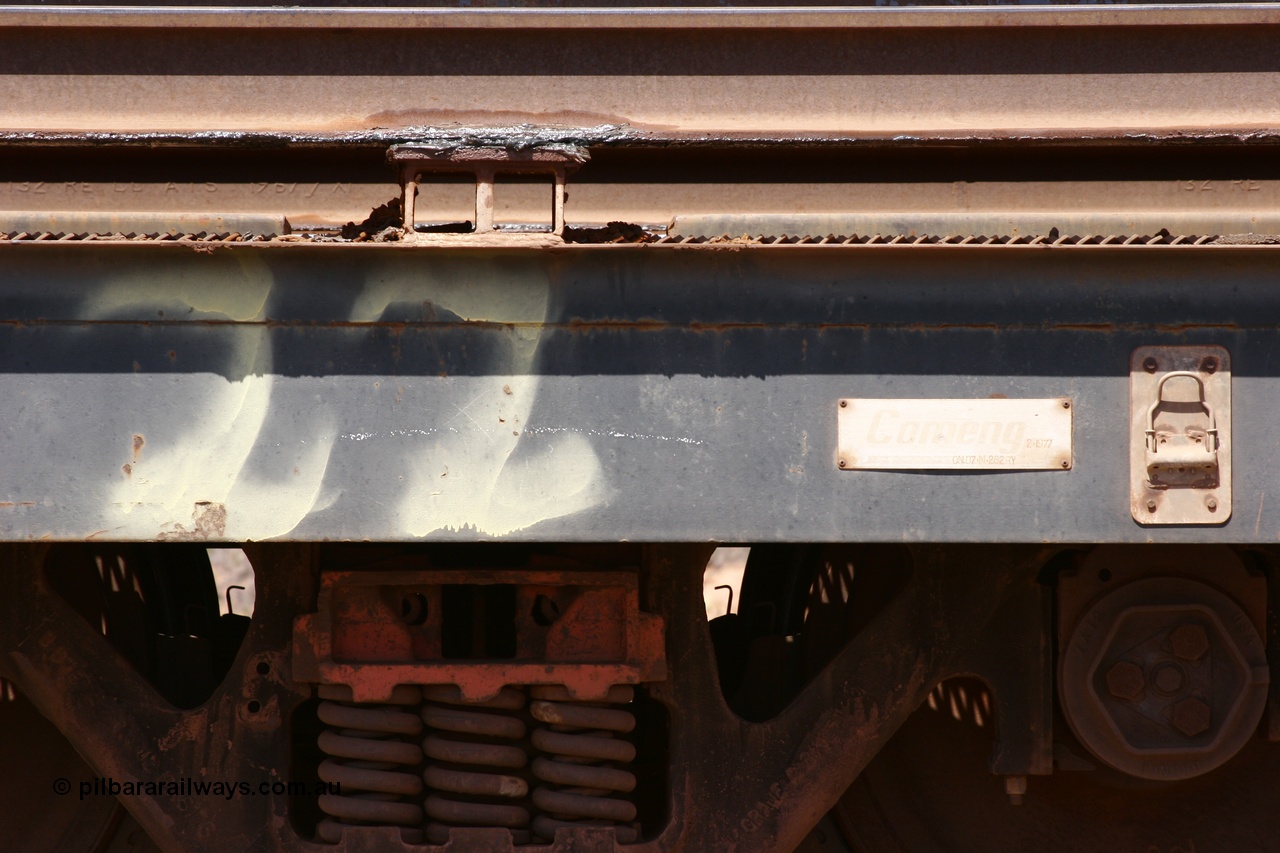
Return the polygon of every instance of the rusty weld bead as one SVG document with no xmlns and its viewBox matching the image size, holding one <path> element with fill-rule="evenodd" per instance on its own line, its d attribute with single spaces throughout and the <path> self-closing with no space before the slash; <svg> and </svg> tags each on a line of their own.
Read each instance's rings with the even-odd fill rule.
<svg viewBox="0 0 1280 853">
<path fill-rule="evenodd" d="M 1172 723 L 1182 734 L 1189 738 L 1201 734 L 1209 729 L 1211 720 L 1211 709 L 1206 703 L 1199 699 L 1193 697 L 1182 700 L 1173 706 Z"/>
<path fill-rule="evenodd" d="M 1183 623 L 1174 630 L 1169 637 L 1172 650 L 1176 656 L 1184 660 L 1191 661 L 1199 660 L 1209 649 L 1209 641 L 1205 631 L 1200 625 L 1192 623 Z"/>
<path fill-rule="evenodd" d="M 1143 694 L 1145 681 L 1142 669 L 1137 665 L 1124 661 L 1119 661 L 1112 666 L 1106 674 L 1105 679 L 1111 695 L 1117 698 L 1127 700 L 1134 700 Z"/>
</svg>

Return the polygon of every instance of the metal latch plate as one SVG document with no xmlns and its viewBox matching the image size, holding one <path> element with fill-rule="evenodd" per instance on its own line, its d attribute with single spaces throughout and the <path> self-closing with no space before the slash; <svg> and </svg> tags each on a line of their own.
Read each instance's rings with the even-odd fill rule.
<svg viewBox="0 0 1280 853">
<path fill-rule="evenodd" d="M 1017 399 L 993 398 L 969 399 L 880 399 L 848 398 L 838 401 L 838 467 L 847 470 L 1069 470 L 1072 465 L 1072 401 L 1067 398 Z"/>
<path fill-rule="evenodd" d="M 1130 364 L 1131 423 L 1130 428 L 1130 498 L 1132 518 L 1142 525 L 1221 524 L 1228 520 L 1232 511 L 1231 462 L 1231 368 L 1229 352 L 1219 346 L 1147 346 L 1134 349 Z"/>
</svg>

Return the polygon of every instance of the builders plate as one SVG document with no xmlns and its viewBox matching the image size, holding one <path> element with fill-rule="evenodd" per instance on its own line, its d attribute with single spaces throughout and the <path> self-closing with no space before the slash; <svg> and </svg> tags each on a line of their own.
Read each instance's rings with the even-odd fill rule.
<svg viewBox="0 0 1280 853">
<path fill-rule="evenodd" d="M 847 399 L 838 402 L 838 466 L 843 470 L 896 469 L 961 470 L 1069 470 L 1072 465 L 1072 401 L 1067 398 L 1025 399 Z"/>
</svg>

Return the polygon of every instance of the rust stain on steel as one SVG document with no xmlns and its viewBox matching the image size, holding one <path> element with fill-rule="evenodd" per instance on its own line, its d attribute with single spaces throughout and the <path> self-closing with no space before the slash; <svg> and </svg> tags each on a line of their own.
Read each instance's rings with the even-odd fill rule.
<svg viewBox="0 0 1280 853">
<path fill-rule="evenodd" d="M 562 325 L 569 333 L 580 333 L 593 331 L 614 329 L 632 331 L 664 331 L 677 327 L 673 324 L 665 321 L 653 320 L 626 320 L 604 319 L 595 320 L 572 319 Z"/>
<path fill-rule="evenodd" d="M 999 332 L 1007 330 L 1010 326 L 993 323 L 942 323 L 930 324 L 915 323 L 898 325 L 899 329 L 906 332 L 932 332 L 961 331 L 978 331 Z"/>
<path fill-rule="evenodd" d="M 167 752 L 191 744 L 199 743 L 208 730 L 208 712 L 198 709 L 179 717 L 170 730 L 157 740 L 156 745 L 161 752 Z"/>
<path fill-rule="evenodd" d="M 759 322 L 744 322 L 708 323 L 695 321 L 686 324 L 685 328 L 695 332 L 710 332 L 715 333 L 726 331 L 744 329 L 767 329 L 771 327 L 769 323 Z"/>
<path fill-rule="evenodd" d="M 1233 323 L 1184 323 L 1180 324 L 1157 324 L 1155 328 L 1157 332 L 1179 334 L 1183 332 L 1192 330 L 1217 329 L 1228 331 L 1237 331 L 1247 328 L 1241 324 Z"/>
<path fill-rule="evenodd" d="M 0 508 L 10 508 L 31 506 L 35 506 L 38 504 L 33 501 L 22 501 L 18 502 L 8 501 L 0 502 Z"/>
<path fill-rule="evenodd" d="M 132 437 L 133 462 L 138 462 L 140 458 L 142 450 L 145 444 L 145 439 L 143 435 L 139 434 L 134 434 Z"/>
</svg>

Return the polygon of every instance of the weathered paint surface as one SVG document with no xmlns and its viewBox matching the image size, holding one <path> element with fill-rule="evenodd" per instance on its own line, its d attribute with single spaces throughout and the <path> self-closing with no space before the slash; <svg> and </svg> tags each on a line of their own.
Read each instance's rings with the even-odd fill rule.
<svg viewBox="0 0 1280 853">
<path fill-rule="evenodd" d="M 521 444 L 542 386 L 535 363 L 549 308 L 550 284 L 544 271 L 526 268 L 517 273 L 489 262 L 452 270 L 429 295 L 422 292 L 420 279 L 375 267 L 354 301 L 350 320 L 356 323 L 379 323 L 402 314 L 405 306 L 420 304 L 434 319 L 467 324 L 502 324 L 502 340 L 492 352 L 495 374 L 433 383 L 440 386 L 432 395 L 439 401 L 425 414 L 421 425 L 388 430 L 371 421 L 366 432 L 348 434 L 372 454 L 399 456 L 402 471 L 394 476 L 399 493 L 389 510 L 401 531 L 416 537 L 439 531 L 471 531 L 483 535 L 506 535 L 554 517 L 575 513 L 603 501 L 607 493 L 599 457 L 583 436 L 572 434 L 549 437 L 532 450 L 527 439 Z M 403 400 L 404 383 L 389 377 L 395 402 Z"/>
<path fill-rule="evenodd" d="M 175 247 L 1 246 L 0 405 L 0 536 L 11 539 L 486 539 L 805 541 L 837 540 L 1268 541 L 1280 534 L 1280 501 L 1268 500 L 1280 314 L 1271 295 L 1272 249 L 1089 250 L 933 249 L 893 251 L 753 248 L 741 251 L 653 247 L 537 252 L 334 247 L 242 248 L 203 254 Z M 1232 354 L 1236 513 L 1222 527 L 1152 530 L 1134 525 L 1125 502 L 1128 360 L 1133 347 L 1157 344 L 1220 344 Z M 1052 472 L 840 472 L 836 466 L 836 401 L 845 397 L 978 398 L 991 396 L 1071 398 L 1075 411 L 1073 467 Z"/>
</svg>

